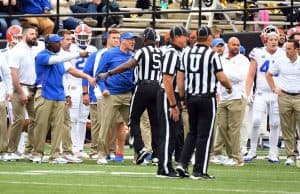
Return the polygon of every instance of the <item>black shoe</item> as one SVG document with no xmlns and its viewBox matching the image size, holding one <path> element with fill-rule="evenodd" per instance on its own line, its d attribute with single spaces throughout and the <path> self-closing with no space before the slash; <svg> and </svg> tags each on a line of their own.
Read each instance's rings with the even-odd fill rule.
<svg viewBox="0 0 300 194">
<path fill-rule="evenodd" d="M 187 169 L 188 168 L 183 168 L 182 165 L 178 164 L 180 165 L 177 165 L 176 169 L 175 169 L 179 175 L 179 176 L 183 178 L 186 177 L 190 177 L 189 173 Z"/>
<path fill-rule="evenodd" d="M 158 171 L 156 177 L 161 178 L 180 178 L 180 177 L 175 171 L 171 171 L 167 174 L 168 173 Z"/>
<path fill-rule="evenodd" d="M 207 174 L 203 174 L 198 172 L 193 172 L 192 176 L 189 178 L 196 180 L 210 180 L 215 179 L 215 177 Z"/>
<path fill-rule="evenodd" d="M 137 165 L 142 164 L 144 160 L 149 154 L 149 152 L 145 149 L 147 148 L 142 148 L 139 152 L 136 159 L 136 163 Z"/>
<path fill-rule="evenodd" d="M 215 179 L 215 177 L 211 175 L 206 174 L 202 174 L 202 178 L 205 179 Z"/>
</svg>

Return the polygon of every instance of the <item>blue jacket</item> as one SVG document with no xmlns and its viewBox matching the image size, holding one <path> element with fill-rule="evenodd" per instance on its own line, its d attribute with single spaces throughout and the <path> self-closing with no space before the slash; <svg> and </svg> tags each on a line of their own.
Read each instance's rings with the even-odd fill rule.
<svg viewBox="0 0 300 194">
<path fill-rule="evenodd" d="M 49 1 L 50 0 L 20 0 L 21 10 L 22 13 L 35 14 L 40 14 L 44 13 L 44 10 L 49 10 L 51 9 L 51 5 Z"/>
<path fill-rule="evenodd" d="M 134 72 L 133 68 L 131 68 L 122 73 L 111 76 L 104 80 L 100 80 L 97 82 L 100 87 L 101 91 L 107 90 L 113 95 L 122 94 L 131 91 L 134 87 L 135 86 L 134 81 Z M 116 47 L 109 50 L 102 55 L 96 74 L 103 73 L 113 69 L 128 61 L 132 56 L 134 54 L 131 52 L 125 53 L 120 50 L 120 47 Z"/>
</svg>

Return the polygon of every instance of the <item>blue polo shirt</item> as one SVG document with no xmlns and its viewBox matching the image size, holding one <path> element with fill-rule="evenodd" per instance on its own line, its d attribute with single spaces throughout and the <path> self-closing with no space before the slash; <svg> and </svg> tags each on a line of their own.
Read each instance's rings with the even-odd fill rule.
<svg viewBox="0 0 300 194">
<path fill-rule="evenodd" d="M 46 49 L 37 54 L 37 55 L 35 59 L 36 77 L 37 76 L 36 80 L 36 84 L 41 84 L 42 86 L 42 97 L 43 97 L 48 100 L 63 101 L 65 100 L 65 95 L 63 83 L 63 76 L 66 72 L 66 70 L 63 62 L 55 64 L 50 65 L 49 62 L 49 58 L 54 55 L 57 55 L 54 53 L 50 52 L 50 51 Z"/>
<path fill-rule="evenodd" d="M 96 82 L 100 87 L 101 91 L 108 90 L 112 95 L 121 94 L 131 91 L 135 86 L 134 81 L 134 68 L 130 68 L 122 73 L 113 75 L 104 80 L 100 80 Z M 103 73 L 113 69 L 128 61 L 133 56 L 132 52 L 125 53 L 120 50 L 120 47 L 116 47 L 109 50 L 104 53 L 101 58 L 96 74 Z"/>
</svg>

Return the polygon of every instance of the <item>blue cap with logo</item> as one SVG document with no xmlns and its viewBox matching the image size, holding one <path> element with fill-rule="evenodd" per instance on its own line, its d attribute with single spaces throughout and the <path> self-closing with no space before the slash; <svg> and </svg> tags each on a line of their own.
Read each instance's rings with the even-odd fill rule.
<svg viewBox="0 0 300 194">
<path fill-rule="evenodd" d="M 121 40 L 126 39 L 134 39 L 138 37 L 131 32 L 124 32 L 126 33 L 122 33 L 121 38 L 120 36 Z"/>
<path fill-rule="evenodd" d="M 47 43 L 59 42 L 64 39 L 63 38 L 63 37 L 60 36 L 56 34 L 52 34 L 54 35 L 50 35 L 47 41 Z"/>
<path fill-rule="evenodd" d="M 225 41 L 221 38 L 215 38 L 212 43 L 212 46 L 215 47 L 219 45 L 225 45 Z"/>
</svg>

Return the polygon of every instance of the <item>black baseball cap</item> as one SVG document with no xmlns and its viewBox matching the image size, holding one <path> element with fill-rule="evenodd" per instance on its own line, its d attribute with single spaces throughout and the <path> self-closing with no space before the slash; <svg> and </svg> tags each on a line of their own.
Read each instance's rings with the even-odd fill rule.
<svg viewBox="0 0 300 194">
<path fill-rule="evenodd" d="M 201 26 L 197 31 L 197 37 L 204 37 L 202 38 L 207 37 L 210 35 L 212 35 L 212 31 L 211 33 L 210 27 L 209 29 L 207 26 Z"/>
<path fill-rule="evenodd" d="M 183 36 L 188 36 L 188 33 L 186 29 L 181 25 L 176 25 L 172 27 L 171 26 L 170 33 L 170 38 L 172 39 L 176 37 L 176 36 L 180 36 L 185 35 Z"/>
<path fill-rule="evenodd" d="M 144 39 L 147 40 L 151 40 L 155 41 L 156 39 L 156 33 L 154 29 L 150 27 L 148 27 L 144 30 L 143 35 Z"/>
</svg>

